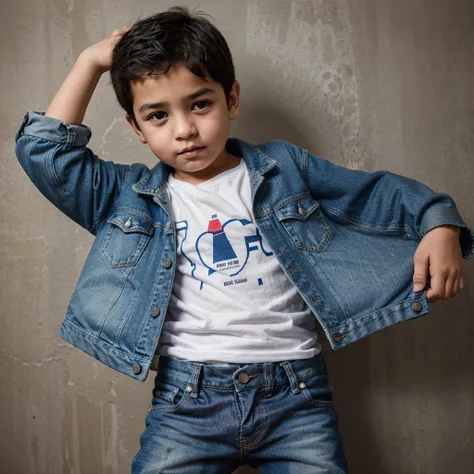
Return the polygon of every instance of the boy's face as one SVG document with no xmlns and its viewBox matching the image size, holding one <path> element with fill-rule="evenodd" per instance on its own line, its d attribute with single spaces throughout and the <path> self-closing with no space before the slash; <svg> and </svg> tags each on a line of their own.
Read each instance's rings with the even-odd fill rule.
<svg viewBox="0 0 474 474">
<path fill-rule="evenodd" d="M 143 143 L 147 143 L 154 154 L 162 161 L 174 168 L 174 176 L 178 179 L 197 184 L 210 178 L 229 168 L 235 167 L 241 159 L 227 153 L 225 146 L 230 130 L 230 121 L 238 116 L 240 86 L 238 81 L 234 81 L 228 105 L 222 85 L 210 79 L 204 80 L 195 75 L 182 64 L 175 64 L 165 76 L 150 75 L 130 83 L 134 101 L 133 108 L 138 128 L 127 113 L 126 118 Z M 204 147 L 201 151 L 193 156 L 180 153 L 183 149 L 189 147 Z M 186 97 L 199 92 L 204 92 L 193 98 Z"/>
</svg>

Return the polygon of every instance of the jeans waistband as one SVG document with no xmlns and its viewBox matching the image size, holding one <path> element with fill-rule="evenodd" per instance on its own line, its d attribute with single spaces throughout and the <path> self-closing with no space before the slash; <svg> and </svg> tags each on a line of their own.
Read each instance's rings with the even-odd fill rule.
<svg viewBox="0 0 474 474">
<path fill-rule="evenodd" d="M 169 383 L 182 386 L 187 392 L 191 392 L 191 396 L 197 398 L 199 391 L 199 387 L 204 387 L 216 389 L 241 391 L 263 387 L 269 392 L 274 385 L 290 383 L 292 391 L 297 394 L 301 389 L 299 384 L 314 375 L 327 374 L 326 367 L 322 352 L 310 358 L 277 362 L 242 364 L 229 364 L 229 366 L 218 366 L 201 362 L 183 361 L 167 356 L 160 356 L 158 361 L 156 379 Z"/>
</svg>

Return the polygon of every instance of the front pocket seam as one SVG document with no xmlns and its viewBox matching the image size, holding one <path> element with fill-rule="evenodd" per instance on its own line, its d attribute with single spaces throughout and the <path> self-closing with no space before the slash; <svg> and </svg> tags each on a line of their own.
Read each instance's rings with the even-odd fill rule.
<svg viewBox="0 0 474 474">
<path fill-rule="evenodd" d="M 315 405 L 317 405 L 323 407 L 330 407 L 334 406 L 332 401 L 322 400 L 314 400 L 306 386 L 305 388 L 301 389 L 304 394 L 308 400 L 310 402 Z"/>
<path fill-rule="evenodd" d="M 150 411 L 153 412 L 160 412 L 167 411 L 165 412 L 173 411 L 177 410 L 179 408 L 187 401 L 191 398 L 191 394 L 190 393 L 185 391 L 184 395 L 181 399 L 176 405 L 172 405 L 168 407 L 154 406 L 153 405 Z"/>
</svg>

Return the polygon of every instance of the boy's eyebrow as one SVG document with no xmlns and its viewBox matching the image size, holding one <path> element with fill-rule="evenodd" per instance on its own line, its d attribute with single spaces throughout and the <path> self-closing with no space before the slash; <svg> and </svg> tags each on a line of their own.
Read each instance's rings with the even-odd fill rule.
<svg viewBox="0 0 474 474">
<path fill-rule="evenodd" d="M 186 100 L 192 100 L 197 98 L 205 94 L 209 93 L 213 93 L 216 92 L 212 89 L 205 87 L 204 87 L 190 94 L 183 99 Z M 166 106 L 169 103 L 165 102 L 159 102 L 157 103 L 145 103 L 141 105 L 139 109 L 139 113 L 141 113 L 147 110 L 159 108 Z"/>
</svg>

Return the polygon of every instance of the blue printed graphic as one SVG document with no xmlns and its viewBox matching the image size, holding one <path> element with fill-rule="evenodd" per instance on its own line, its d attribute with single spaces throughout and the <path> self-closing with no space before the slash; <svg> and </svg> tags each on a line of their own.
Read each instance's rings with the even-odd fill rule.
<svg viewBox="0 0 474 474">
<path fill-rule="evenodd" d="M 213 214 L 209 222 L 207 231 L 200 234 L 196 239 L 193 249 L 202 264 L 207 270 L 209 276 L 216 272 L 220 272 L 231 278 L 243 271 L 247 264 L 251 252 L 261 250 L 266 257 L 270 256 L 274 253 L 266 250 L 259 231 L 255 228 L 256 234 L 250 235 L 244 235 L 235 225 L 243 229 L 253 223 L 247 219 L 230 219 L 222 225 L 216 214 Z M 186 259 L 192 267 L 191 276 L 199 282 L 202 291 L 204 282 L 196 276 L 197 266 L 186 253 L 185 247 L 189 248 L 190 243 L 185 242 L 188 236 L 188 222 L 184 220 L 176 223 L 178 238 L 182 238 L 179 244 L 180 252 Z M 226 231 L 226 227 L 233 227 L 230 239 Z M 262 279 L 258 278 L 258 284 L 263 285 Z M 242 255 L 241 238 L 244 242 Z"/>
</svg>

